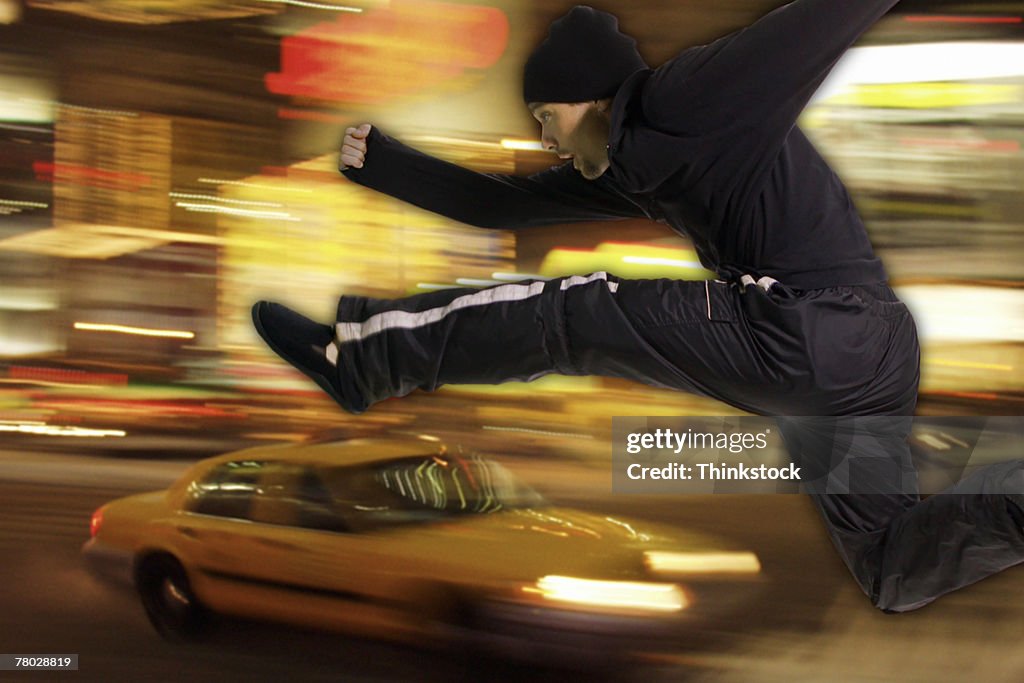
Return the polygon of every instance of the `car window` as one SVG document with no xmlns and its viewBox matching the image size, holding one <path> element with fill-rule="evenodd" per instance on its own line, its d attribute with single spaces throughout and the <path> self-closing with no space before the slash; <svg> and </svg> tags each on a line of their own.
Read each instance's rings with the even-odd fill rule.
<svg viewBox="0 0 1024 683">
<path fill-rule="evenodd" d="M 297 464 L 277 463 L 268 463 L 263 475 L 261 489 L 255 497 L 251 517 L 254 522 L 330 531 L 345 531 L 346 527 L 333 502 L 329 493 L 317 474 L 311 467 Z"/>
<path fill-rule="evenodd" d="M 190 486 L 184 507 L 191 512 L 253 521 L 259 523 L 344 532 L 346 528 L 326 487 L 312 468 L 297 464 L 269 461 L 236 461 L 221 465 Z"/>
<path fill-rule="evenodd" d="M 254 496 L 258 493 L 262 470 L 266 463 L 255 461 L 236 461 L 222 464 L 212 469 L 201 479 L 195 481 L 189 486 L 185 503 L 185 509 L 195 513 L 248 520 Z"/>
<path fill-rule="evenodd" d="M 323 467 L 319 473 L 337 508 L 354 530 L 364 530 L 383 526 L 435 520 L 457 515 L 488 514 L 511 508 L 540 506 L 544 501 L 538 494 L 517 480 L 504 468 L 497 463 L 478 456 L 416 456 L 397 459 L 362 467 Z"/>
</svg>

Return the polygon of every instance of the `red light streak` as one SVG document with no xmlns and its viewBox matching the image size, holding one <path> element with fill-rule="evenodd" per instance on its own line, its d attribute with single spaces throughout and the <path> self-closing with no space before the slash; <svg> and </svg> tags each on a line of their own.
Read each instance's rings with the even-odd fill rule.
<svg viewBox="0 0 1024 683">
<path fill-rule="evenodd" d="M 1020 151 L 1021 147 L 1019 142 L 1014 140 L 961 140 L 937 138 L 904 138 L 900 140 L 900 144 L 906 146 L 918 146 L 936 148 L 957 149 L 1015 153 Z"/>
<path fill-rule="evenodd" d="M 33 163 L 33 170 L 38 181 L 51 182 L 57 181 L 103 188 L 136 191 L 153 183 L 149 175 L 138 173 L 126 173 L 110 171 L 84 166 L 37 161 Z"/>
<path fill-rule="evenodd" d="M 56 368 L 50 368 L 23 366 L 11 366 L 8 371 L 8 378 L 13 379 L 53 382 L 68 384 L 88 384 L 93 385 L 97 384 L 117 386 L 122 386 L 128 384 L 128 375 L 117 373 L 98 373 L 80 370 L 71 370 Z"/>
</svg>

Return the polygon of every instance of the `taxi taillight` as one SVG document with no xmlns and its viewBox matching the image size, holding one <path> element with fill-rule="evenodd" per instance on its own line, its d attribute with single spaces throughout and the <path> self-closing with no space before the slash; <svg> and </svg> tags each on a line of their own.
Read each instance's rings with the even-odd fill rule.
<svg viewBox="0 0 1024 683">
<path fill-rule="evenodd" d="M 90 536 L 95 537 L 99 531 L 103 520 L 103 508 L 101 507 L 94 512 L 90 521 Z"/>
</svg>

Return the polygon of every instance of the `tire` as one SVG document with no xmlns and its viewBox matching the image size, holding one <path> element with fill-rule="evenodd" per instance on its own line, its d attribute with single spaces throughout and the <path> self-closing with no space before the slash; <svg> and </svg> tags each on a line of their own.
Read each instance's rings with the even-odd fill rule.
<svg viewBox="0 0 1024 683">
<path fill-rule="evenodd" d="M 168 555 L 157 555 L 144 559 L 137 570 L 137 587 L 143 606 L 152 625 L 164 638 L 174 641 L 186 641 L 197 640 L 207 632 L 209 624 L 209 613 L 193 592 L 186 572 L 180 562 Z"/>
</svg>

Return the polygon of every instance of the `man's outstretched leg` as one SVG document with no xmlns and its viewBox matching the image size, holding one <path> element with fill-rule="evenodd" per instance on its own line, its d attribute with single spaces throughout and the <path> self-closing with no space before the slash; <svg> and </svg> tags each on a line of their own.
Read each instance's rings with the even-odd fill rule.
<svg viewBox="0 0 1024 683">
<path fill-rule="evenodd" d="M 254 307 L 254 320 L 261 335 L 277 353 L 311 377 L 345 409 L 358 414 L 380 400 L 405 395 L 418 388 L 431 391 L 445 384 L 495 384 L 511 381 L 528 381 L 550 373 L 622 377 L 647 384 L 711 396 L 757 412 L 756 397 L 770 396 L 774 376 L 766 376 L 753 349 L 756 345 L 739 309 L 741 295 L 727 284 L 668 280 L 620 280 L 603 272 L 589 275 L 501 285 L 484 289 L 449 289 L 390 300 L 347 295 L 340 298 L 333 340 L 324 345 L 325 328 L 279 305 L 262 302 Z"/>
<path fill-rule="evenodd" d="M 584 278 L 515 283 L 484 289 L 454 288 L 394 299 L 344 296 L 339 300 L 337 322 L 333 327 L 316 323 L 276 303 L 260 302 L 253 307 L 253 320 L 260 335 L 277 354 L 310 377 L 349 413 L 360 413 L 379 400 L 405 395 L 418 388 L 431 391 L 446 383 L 498 383 L 517 380 L 528 381 L 557 370 L 576 375 L 565 361 L 565 343 L 559 311 L 564 305 L 563 292 L 571 286 L 596 284 L 600 287 L 616 287 L 602 274 Z"/>
</svg>

